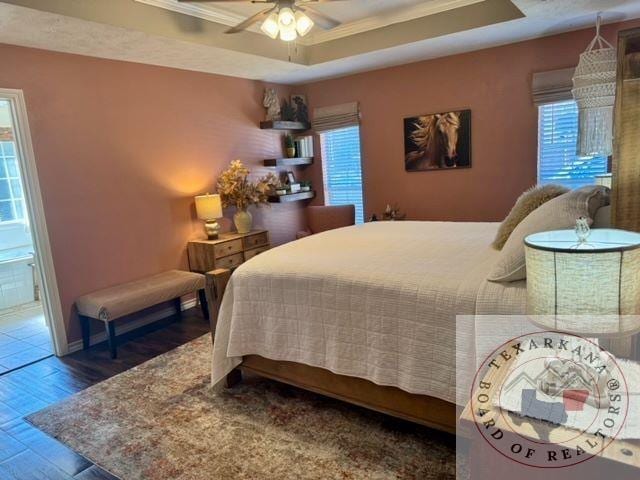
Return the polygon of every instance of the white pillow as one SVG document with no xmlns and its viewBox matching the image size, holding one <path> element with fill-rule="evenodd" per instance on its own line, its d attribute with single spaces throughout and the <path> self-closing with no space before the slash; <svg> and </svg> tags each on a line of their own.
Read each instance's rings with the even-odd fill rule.
<svg viewBox="0 0 640 480">
<path fill-rule="evenodd" d="M 528 235 L 540 232 L 556 230 L 573 229 L 577 218 L 583 216 L 588 218 L 590 225 L 598 209 L 609 204 L 609 189 L 603 186 L 596 185 L 584 187 L 568 192 L 545 203 L 529 214 L 512 232 L 502 250 L 487 279 L 496 282 L 509 282 L 526 279 L 524 240 Z"/>
</svg>

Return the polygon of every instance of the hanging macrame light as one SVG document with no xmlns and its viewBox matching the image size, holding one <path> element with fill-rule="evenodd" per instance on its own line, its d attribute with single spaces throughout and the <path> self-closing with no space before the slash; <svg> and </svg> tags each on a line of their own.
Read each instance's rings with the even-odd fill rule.
<svg viewBox="0 0 640 480">
<path fill-rule="evenodd" d="M 577 103 L 579 111 L 579 121 L 577 151 L 578 156 L 584 157 L 612 155 L 613 111 L 615 101 L 616 81 L 616 49 L 605 39 L 600 34 L 601 18 L 598 14 L 596 28 L 596 35 L 584 52 L 580 55 L 580 59 L 573 78 L 573 96 Z"/>
</svg>

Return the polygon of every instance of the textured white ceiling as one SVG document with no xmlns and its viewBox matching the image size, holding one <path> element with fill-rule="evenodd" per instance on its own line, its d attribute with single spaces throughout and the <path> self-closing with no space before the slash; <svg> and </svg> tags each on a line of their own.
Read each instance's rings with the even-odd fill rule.
<svg viewBox="0 0 640 480">
<path fill-rule="evenodd" d="M 439 3 L 443 3 L 443 0 L 342 0 L 331 2 L 325 2 L 312 6 L 317 10 L 330 16 L 342 22 L 349 22 L 363 19 L 375 15 L 383 14 L 420 4 L 431 3 L 435 4 Z M 265 8 L 265 5 L 255 4 L 250 3 L 220 2 L 214 2 L 201 4 L 203 8 L 213 10 L 224 10 L 246 16 L 256 13 Z"/>
<path fill-rule="evenodd" d="M 309 66 L 161 36 L 12 5 L 0 1 L 0 42 L 129 61 L 292 84 L 300 83 L 490 47 L 586 27 L 593 24 L 596 12 L 603 11 L 605 23 L 640 17 L 640 0 L 513 0 L 527 17 L 452 34 Z M 347 0 L 336 4 L 347 3 L 358 0 Z"/>
</svg>

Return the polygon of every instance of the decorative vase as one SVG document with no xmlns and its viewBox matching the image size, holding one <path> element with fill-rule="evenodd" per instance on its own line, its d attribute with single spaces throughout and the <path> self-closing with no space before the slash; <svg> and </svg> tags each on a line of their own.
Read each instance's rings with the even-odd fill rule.
<svg viewBox="0 0 640 480">
<path fill-rule="evenodd" d="M 238 233 L 244 234 L 250 232 L 252 227 L 252 217 L 251 213 L 246 210 L 238 210 L 234 215 L 233 219 Z"/>
<path fill-rule="evenodd" d="M 294 158 L 296 155 L 296 151 L 295 147 L 290 147 L 286 149 L 286 153 L 288 158 Z"/>
</svg>

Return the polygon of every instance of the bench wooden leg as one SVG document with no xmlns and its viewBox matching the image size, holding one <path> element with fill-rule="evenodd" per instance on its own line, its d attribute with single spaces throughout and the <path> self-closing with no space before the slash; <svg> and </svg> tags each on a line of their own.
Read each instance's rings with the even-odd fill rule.
<svg viewBox="0 0 640 480">
<path fill-rule="evenodd" d="M 107 335 L 107 339 L 110 353 L 110 357 L 113 359 L 117 358 L 117 349 L 115 329 L 115 324 L 112 320 L 111 322 L 105 322 L 106 331 Z"/>
<path fill-rule="evenodd" d="M 82 333 L 83 347 L 84 351 L 90 347 L 90 323 L 91 319 L 88 317 L 83 315 L 79 315 L 79 318 L 81 326 Z"/>
<path fill-rule="evenodd" d="M 209 313 L 208 306 L 205 289 L 201 289 L 199 290 L 198 291 L 198 295 L 202 314 L 207 321 L 209 321 Z"/>
<path fill-rule="evenodd" d="M 182 320 L 182 316 L 181 299 L 179 296 L 178 298 L 174 299 L 174 307 L 176 310 L 176 316 L 179 322 L 180 321 Z"/>
</svg>

